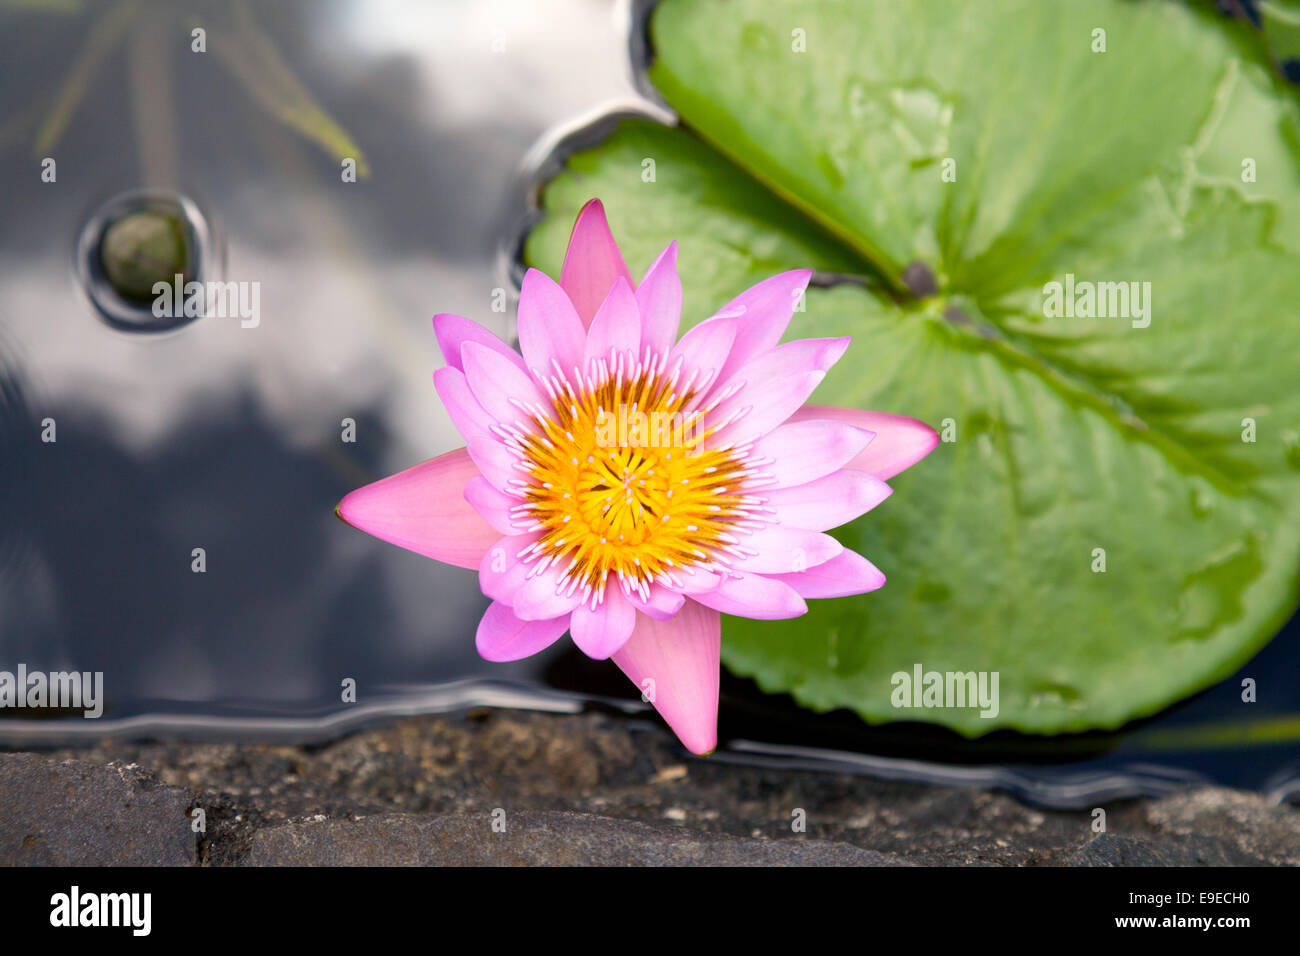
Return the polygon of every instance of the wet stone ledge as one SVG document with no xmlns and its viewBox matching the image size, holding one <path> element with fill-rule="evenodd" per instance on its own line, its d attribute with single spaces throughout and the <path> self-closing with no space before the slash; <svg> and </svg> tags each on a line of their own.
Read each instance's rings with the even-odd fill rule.
<svg viewBox="0 0 1300 956">
<path fill-rule="evenodd" d="M 85 864 L 228 865 L 452 864 L 975 865 L 1300 865 L 1300 811 L 1250 794 L 1208 787 L 1148 800 L 1107 802 L 1107 833 L 1093 834 L 1091 811 L 1047 811 L 1027 806 L 1004 794 L 869 779 L 857 776 L 745 766 L 688 757 L 657 725 L 593 713 L 574 716 L 479 710 L 463 715 L 412 718 L 355 733 L 326 745 L 107 743 L 86 749 L 0 753 L 0 865 Z M 193 832 L 194 809 L 203 810 L 204 833 Z"/>
</svg>

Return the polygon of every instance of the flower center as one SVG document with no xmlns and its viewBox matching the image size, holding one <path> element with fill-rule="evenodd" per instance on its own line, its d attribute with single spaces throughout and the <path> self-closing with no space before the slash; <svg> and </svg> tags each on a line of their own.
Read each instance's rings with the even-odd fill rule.
<svg viewBox="0 0 1300 956">
<path fill-rule="evenodd" d="M 594 360 L 576 385 L 560 372 L 545 380 L 554 408 L 534 411 L 531 430 L 505 427 L 526 478 L 514 483 L 522 502 L 512 510 L 516 524 L 540 535 L 520 556 L 533 564 L 532 575 L 559 566 L 561 592 L 570 595 L 582 588 L 582 601 L 598 607 L 611 573 L 627 593 L 647 601 L 652 581 L 679 587 L 700 570 L 726 573 L 731 559 L 748 555 L 734 536 L 762 525 L 763 500 L 744 491 L 746 479 L 752 476 L 747 447 L 706 447 L 713 431 L 705 425 L 706 416 L 726 395 L 699 401 L 710 382 L 681 381 L 681 362 L 666 372 L 663 357 L 612 353 L 607 360 Z"/>
</svg>

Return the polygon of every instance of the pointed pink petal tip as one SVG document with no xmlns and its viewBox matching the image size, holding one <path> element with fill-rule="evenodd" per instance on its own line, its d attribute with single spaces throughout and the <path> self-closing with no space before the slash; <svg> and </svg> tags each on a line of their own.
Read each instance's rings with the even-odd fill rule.
<svg viewBox="0 0 1300 956">
<path fill-rule="evenodd" d="M 603 206 L 598 199 L 591 199 L 579 212 L 572 231 L 561 272 L 560 285 L 569 297 L 584 326 L 588 326 L 616 280 L 621 277 L 633 286 L 633 280 L 610 230 Z"/>
<path fill-rule="evenodd" d="M 474 342 L 496 351 L 522 369 L 523 361 L 513 348 L 494 333 L 473 321 L 458 315 L 447 313 L 441 313 L 434 316 L 432 321 L 436 339 L 448 366 L 463 371 L 462 348 L 468 342 Z"/>
<path fill-rule="evenodd" d="M 459 449 L 352 491 L 340 501 L 335 510 L 337 516 L 355 528 L 396 545 L 442 562 L 466 568 L 477 568 L 484 554 L 500 537 L 464 497 L 465 486 L 479 472 L 464 449 Z"/>
<path fill-rule="evenodd" d="M 941 442 L 938 433 L 926 423 L 906 416 L 885 412 L 809 404 L 803 406 L 790 417 L 789 422 L 809 420 L 829 420 L 842 422 L 875 433 L 867 447 L 847 464 L 848 468 L 865 471 L 882 480 L 887 480 L 926 457 Z"/>
<path fill-rule="evenodd" d="M 639 613 L 631 637 L 613 656 L 613 660 L 652 703 L 688 750 L 700 756 L 708 755 L 716 749 L 720 669 L 720 613 L 688 599 L 681 610 L 670 621 L 659 621 Z"/>
</svg>

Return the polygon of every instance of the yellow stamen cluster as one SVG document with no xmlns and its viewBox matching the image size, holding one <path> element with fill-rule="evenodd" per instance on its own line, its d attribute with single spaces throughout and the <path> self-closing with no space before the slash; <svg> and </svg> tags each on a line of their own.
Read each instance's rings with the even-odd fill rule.
<svg viewBox="0 0 1300 956">
<path fill-rule="evenodd" d="M 711 381 L 682 380 L 680 363 L 666 371 L 661 357 L 614 353 L 590 364 L 586 375 L 553 374 L 544 381 L 553 407 L 532 410 L 528 427 L 502 425 L 523 477 L 513 484 L 521 502 L 512 511 L 512 519 L 522 532 L 538 532 L 537 540 L 520 554 L 536 575 L 553 566 L 560 570 L 559 591 L 571 595 L 580 589 L 583 602 L 598 606 L 611 576 L 629 593 L 647 599 L 652 581 L 679 586 L 700 569 L 726 573 L 730 559 L 748 555 L 734 536 L 761 525 L 762 500 L 744 492 L 745 479 L 751 475 L 746 448 L 707 448 L 713 430 L 705 426 L 708 413 L 726 396 L 713 396 L 706 405 L 698 401 Z"/>
</svg>

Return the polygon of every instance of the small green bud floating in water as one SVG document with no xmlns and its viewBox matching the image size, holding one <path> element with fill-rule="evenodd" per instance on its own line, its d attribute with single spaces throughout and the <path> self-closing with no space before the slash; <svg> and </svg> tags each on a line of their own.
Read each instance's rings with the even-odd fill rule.
<svg viewBox="0 0 1300 956">
<path fill-rule="evenodd" d="M 135 302 L 146 302 L 153 298 L 155 282 L 172 283 L 176 274 L 182 274 L 188 282 L 193 272 L 192 253 L 185 225 L 175 217 L 156 211 L 142 211 L 129 214 L 107 226 L 100 245 L 100 264 L 111 287 L 123 298 Z"/>
</svg>

